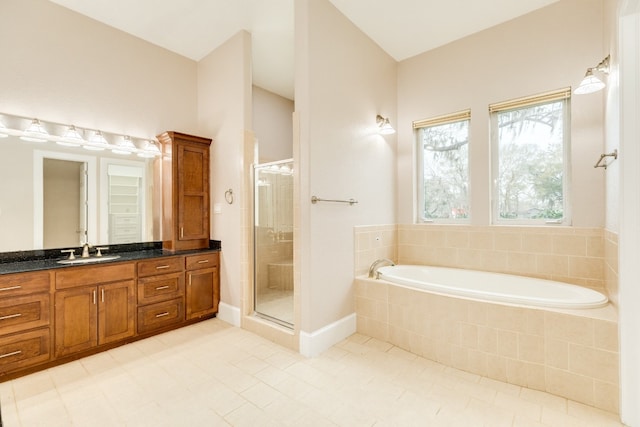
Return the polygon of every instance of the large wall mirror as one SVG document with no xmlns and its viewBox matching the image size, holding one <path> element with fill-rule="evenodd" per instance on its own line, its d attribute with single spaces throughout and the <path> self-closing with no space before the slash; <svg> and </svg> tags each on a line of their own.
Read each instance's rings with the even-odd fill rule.
<svg viewBox="0 0 640 427">
<path fill-rule="evenodd" d="M 79 247 L 86 242 L 95 245 L 106 245 L 155 241 L 160 240 L 159 231 L 153 228 L 154 181 L 153 164 L 155 156 L 137 157 L 138 151 L 123 155 L 115 153 L 108 149 L 99 151 L 86 149 L 81 145 L 61 145 L 49 140 L 37 142 L 24 140 L 0 127 L 0 132 L 5 136 L 0 138 L 0 252 Z"/>
</svg>

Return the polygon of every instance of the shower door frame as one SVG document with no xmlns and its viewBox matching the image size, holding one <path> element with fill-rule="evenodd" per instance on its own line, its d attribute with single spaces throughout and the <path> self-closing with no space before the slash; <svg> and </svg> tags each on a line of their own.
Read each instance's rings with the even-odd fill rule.
<svg viewBox="0 0 640 427">
<path fill-rule="evenodd" d="M 253 303 L 252 305 L 253 315 L 271 322 L 288 329 L 294 330 L 295 324 L 294 324 L 257 310 L 258 297 L 257 293 L 258 277 L 258 241 L 256 221 L 257 221 L 257 215 L 259 205 L 258 201 L 258 186 L 256 181 L 257 173 L 260 169 L 265 169 L 274 166 L 279 166 L 285 164 L 290 164 L 293 171 L 294 160 L 292 158 L 277 161 L 255 164 L 252 165 L 252 183 L 253 205 L 252 214 L 253 256 L 253 281 L 252 285 L 253 297 Z M 294 311 L 294 304 L 292 304 L 291 310 Z M 292 290 L 292 294 L 295 292 Z"/>
</svg>

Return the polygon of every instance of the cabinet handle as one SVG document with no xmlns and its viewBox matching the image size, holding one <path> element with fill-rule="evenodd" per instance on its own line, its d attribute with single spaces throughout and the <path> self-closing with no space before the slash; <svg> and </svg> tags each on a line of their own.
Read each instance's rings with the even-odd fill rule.
<svg viewBox="0 0 640 427">
<path fill-rule="evenodd" d="M 96 302 L 96 290 L 93 290 L 93 303 L 95 306 Z"/>
<path fill-rule="evenodd" d="M 170 268 L 170 266 L 168 265 L 162 265 L 160 266 L 156 266 L 156 268 L 157 270 Z"/>
<path fill-rule="evenodd" d="M 154 288 L 157 290 L 162 290 L 167 289 L 170 287 L 168 286 L 164 285 L 166 286 L 161 286 Z"/>
<path fill-rule="evenodd" d="M 0 355 L 0 359 L 12 356 L 21 354 L 22 352 L 23 351 L 20 350 L 16 351 Z"/>
<path fill-rule="evenodd" d="M 7 291 L 12 290 L 21 289 L 21 286 L 19 285 L 15 286 L 8 287 L 2 288 L 0 288 L 0 291 Z"/>
<path fill-rule="evenodd" d="M 157 318 L 164 317 L 169 315 L 169 312 L 165 312 L 163 313 L 161 313 L 154 316 Z"/>
<path fill-rule="evenodd" d="M 209 260 L 205 260 L 207 259 L 198 261 L 198 264 L 205 264 L 209 262 Z"/>
<path fill-rule="evenodd" d="M 180 238 L 183 238 L 184 236 L 184 227 L 181 227 L 180 234 Z"/>
<path fill-rule="evenodd" d="M 0 320 L 5 320 L 20 317 L 21 315 L 21 313 L 17 313 L 15 314 L 2 316 L 1 315 Z"/>
<path fill-rule="evenodd" d="M 105 291 L 103 287 L 101 290 L 101 302 L 104 303 L 105 301 Z"/>
</svg>

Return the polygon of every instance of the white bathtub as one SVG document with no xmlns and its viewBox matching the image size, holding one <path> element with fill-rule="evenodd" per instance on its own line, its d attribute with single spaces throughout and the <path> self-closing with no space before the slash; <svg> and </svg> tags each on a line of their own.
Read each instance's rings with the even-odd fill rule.
<svg viewBox="0 0 640 427">
<path fill-rule="evenodd" d="M 377 270 L 380 274 L 379 278 L 400 285 L 445 295 L 452 295 L 486 301 L 493 301 L 527 306 L 569 309 L 584 309 L 601 307 L 606 305 L 608 301 L 606 296 L 594 290 L 574 285 L 547 280 L 512 275 L 460 269 L 417 265 L 398 265 L 381 267 Z"/>
</svg>

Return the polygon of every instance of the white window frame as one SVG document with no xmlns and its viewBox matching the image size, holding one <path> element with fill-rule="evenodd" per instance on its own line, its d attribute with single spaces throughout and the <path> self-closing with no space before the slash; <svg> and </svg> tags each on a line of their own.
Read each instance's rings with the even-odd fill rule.
<svg viewBox="0 0 640 427">
<path fill-rule="evenodd" d="M 415 200 L 416 201 L 415 214 L 417 223 L 442 223 L 463 224 L 470 223 L 472 214 L 471 197 L 471 182 L 470 177 L 471 153 L 470 149 L 471 139 L 471 110 L 468 109 L 428 119 L 418 120 L 413 122 L 416 156 L 416 185 L 417 192 Z M 424 204 L 424 150 L 422 146 L 422 142 L 419 136 L 421 128 L 431 127 L 451 123 L 460 122 L 463 121 L 469 121 L 469 151 L 467 168 L 469 172 L 467 178 L 467 182 L 469 197 L 468 201 L 469 211 L 466 218 L 424 218 L 422 208 Z"/>
<path fill-rule="evenodd" d="M 564 88 L 559 90 L 536 95 L 493 104 L 489 106 L 491 144 L 491 155 L 492 165 L 491 169 L 492 195 L 492 225 L 547 225 L 570 226 L 572 221 L 571 206 L 571 134 L 571 88 Z M 547 219 L 505 219 L 500 217 L 499 206 L 498 173 L 499 167 L 498 127 L 497 118 L 498 113 L 512 110 L 521 109 L 558 101 L 563 101 L 563 218 L 555 220 Z"/>
</svg>

